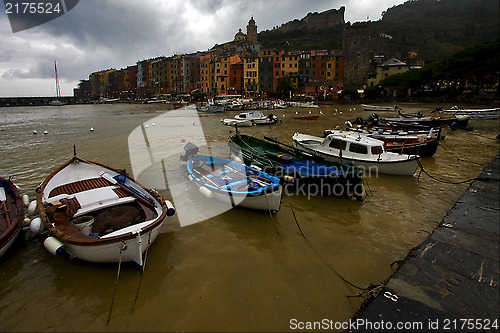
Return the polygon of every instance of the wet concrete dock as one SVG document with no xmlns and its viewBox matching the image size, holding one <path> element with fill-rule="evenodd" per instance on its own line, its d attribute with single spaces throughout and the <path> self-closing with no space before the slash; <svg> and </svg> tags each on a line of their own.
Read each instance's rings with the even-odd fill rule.
<svg viewBox="0 0 500 333">
<path fill-rule="evenodd" d="M 497 155 L 470 186 L 429 237 L 420 245 L 410 252 L 402 266 L 394 273 L 377 296 L 366 303 L 351 322 L 357 324 L 351 326 L 347 331 L 363 332 L 368 331 L 441 331 L 453 332 L 470 331 L 500 331 L 499 306 L 499 259 L 500 255 L 499 242 L 499 156 Z"/>
</svg>

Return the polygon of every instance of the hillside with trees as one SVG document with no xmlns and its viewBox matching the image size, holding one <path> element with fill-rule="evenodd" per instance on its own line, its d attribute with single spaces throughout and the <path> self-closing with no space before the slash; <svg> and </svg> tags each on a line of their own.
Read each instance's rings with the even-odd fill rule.
<svg viewBox="0 0 500 333">
<path fill-rule="evenodd" d="M 386 34 L 392 37 L 388 45 L 388 52 L 392 54 L 400 54 L 405 61 L 404 56 L 410 51 L 418 53 L 420 59 L 428 63 L 450 55 L 480 42 L 497 39 L 500 33 L 499 0 L 410 0 L 400 5 L 391 7 L 384 12 L 381 20 L 354 24 L 368 25 L 372 36 Z M 332 50 L 340 50 L 342 46 L 343 27 L 340 25 L 323 29 L 302 24 L 294 30 L 288 29 L 285 33 L 281 28 L 259 32 L 258 38 L 264 48 L 281 48 L 287 50 L 327 49 Z M 324 13 L 313 13 L 318 16 Z M 352 25 L 348 22 L 347 29 Z"/>
<path fill-rule="evenodd" d="M 427 62 L 432 62 L 481 42 L 497 39 L 500 33 L 499 29 L 500 13 L 498 0 L 412 0 L 388 9 L 383 15 L 383 19 L 373 23 L 373 30 L 378 33 L 385 33 L 392 36 L 391 47 L 403 54 L 412 51 L 417 52 L 421 58 Z"/>
<path fill-rule="evenodd" d="M 458 52 L 453 55 L 430 64 L 421 69 L 408 71 L 398 75 L 393 75 L 388 77 L 380 82 L 378 88 L 373 88 L 366 92 L 373 97 L 379 94 L 374 89 L 396 90 L 401 94 L 406 95 L 408 91 L 419 92 L 437 92 L 441 94 L 445 91 L 449 96 L 458 95 L 477 94 L 477 91 L 472 91 L 471 87 L 477 90 L 486 87 L 492 87 L 496 81 L 497 77 L 500 73 L 500 38 L 493 41 L 481 43 L 467 49 Z M 499 88 L 497 85 L 497 95 Z"/>
</svg>

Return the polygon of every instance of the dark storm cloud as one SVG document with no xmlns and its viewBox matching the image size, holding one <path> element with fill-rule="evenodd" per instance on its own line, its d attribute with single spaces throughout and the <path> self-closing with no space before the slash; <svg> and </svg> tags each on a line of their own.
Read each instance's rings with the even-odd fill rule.
<svg viewBox="0 0 500 333">
<path fill-rule="evenodd" d="M 135 64 L 139 60 L 146 59 L 162 55 L 168 56 L 206 50 L 217 44 L 223 43 L 233 39 L 239 28 L 245 31 L 249 18 L 253 16 L 260 31 L 271 29 L 293 19 L 301 19 L 310 12 L 319 12 L 346 6 L 346 22 L 355 13 L 360 17 L 366 17 L 365 11 L 371 13 L 373 19 L 378 19 L 381 11 L 403 0 L 383 0 L 379 1 L 359 0 L 255 0 L 251 1 L 217 0 L 151 0 L 147 1 L 115 0 L 81 0 L 77 6 L 63 16 L 34 28 L 13 34 L 5 13 L 0 14 L 0 35 L 2 39 L 2 46 L 0 50 L 0 94 L 4 93 L 12 86 L 18 84 L 24 87 L 29 84 L 28 79 L 42 79 L 53 80 L 53 63 L 56 59 L 64 90 L 68 94 L 80 79 L 86 79 L 91 72 L 109 68 L 121 68 Z"/>
</svg>

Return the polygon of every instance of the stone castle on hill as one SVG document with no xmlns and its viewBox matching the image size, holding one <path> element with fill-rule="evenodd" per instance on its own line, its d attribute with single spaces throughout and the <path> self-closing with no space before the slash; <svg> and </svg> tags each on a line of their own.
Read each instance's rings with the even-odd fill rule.
<svg viewBox="0 0 500 333">
<path fill-rule="evenodd" d="M 96 99 L 100 97 L 130 99 L 142 99 L 160 95 L 203 94 L 209 96 L 221 94 L 238 94 L 256 98 L 263 98 L 276 92 L 280 79 L 287 77 L 296 93 L 316 96 L 320 95 L 324 98 L 335 99 L 339 96 L 338 92 L 346 85 L 360 87 L 367 84 L 371 72 L 375 73 L 373 57 L 382 55 L 394 57 L 388 54 L 382 36 L 372 36 L 368 25 L 346 25 L 344 18 L 345 8 L 341 7 L 320 13 L 310 13 L 302 19 L 289 22 L 273 29 L 288 32 L 305 29 L 311 31 L 332 27 L 342 27 L 336 35 L 331 37 L 342 41 L 342 48 L 337 50 L 299 50 L 265 49 L 259 44 L 257 25 L 253 16 L 248 22 L 245 33 L 240 29 L 236 33 L 233 40 L 222 44 L 217 44 L 208 51 L 142 60 L 131 66 L 121 69 L 109 69 L 91 73 L 88 80 L 82 80 L 75 92 L 75 97 L 82 99 Z"/>
</svg>

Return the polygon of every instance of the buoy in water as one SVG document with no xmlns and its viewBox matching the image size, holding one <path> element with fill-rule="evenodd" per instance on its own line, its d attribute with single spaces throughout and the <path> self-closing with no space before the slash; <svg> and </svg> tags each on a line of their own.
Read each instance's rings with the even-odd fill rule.
<svg viewBox="0 0 500 333">
<path fill-rule="evenodd" d="M 153 121 L 152 126 L 155 126 L 155 123 Z"/>
<path fill-rule="evenodd" d="M 30 223 L 29 227 L 31 231 L 32 232 L 36 234 L 37 234 L 43 231 L 44 229 L 44 225 L 41 219 L 42 218 L 36 217 L 38 218 L 34 218 Z"/>
<path fill-rule="evenodd" d="M 61 241 L 56 238 L 52 236 L 47 237 L 44 242 L 44 247 L 51 253 L 55 255 L 59 255 L 64 253 L 65 252 L 64 245 Z"/>
<path fill-rule="evenodd" d="M 212 191 L 211 191 L 207 188 L 205 186 L 201 186 L 199 189 L 199 192 L 203 195 L 208 198 L 213 198 L 213 195 Z"/>
<path fill-rule="evenodd" d="M 28 204 L 27 211 L 29 215 L 35 215 L 37 208 L 37 202 L 35 199 Z"/>
<path fill-rule="evenodd" d="M 35 130 L 34 129 L 33 134 L 38 134 L 37 130 Z"/>
<path fill-rule="evenodd" d="M 92 126 L 89 131 L 92 132 L 94 131 L 94 128 Z"/>
<path fill-rule="evenodd" d="M 43 134 L 48 134 L 48 131 L 46 129 Z"/>
</svg>

